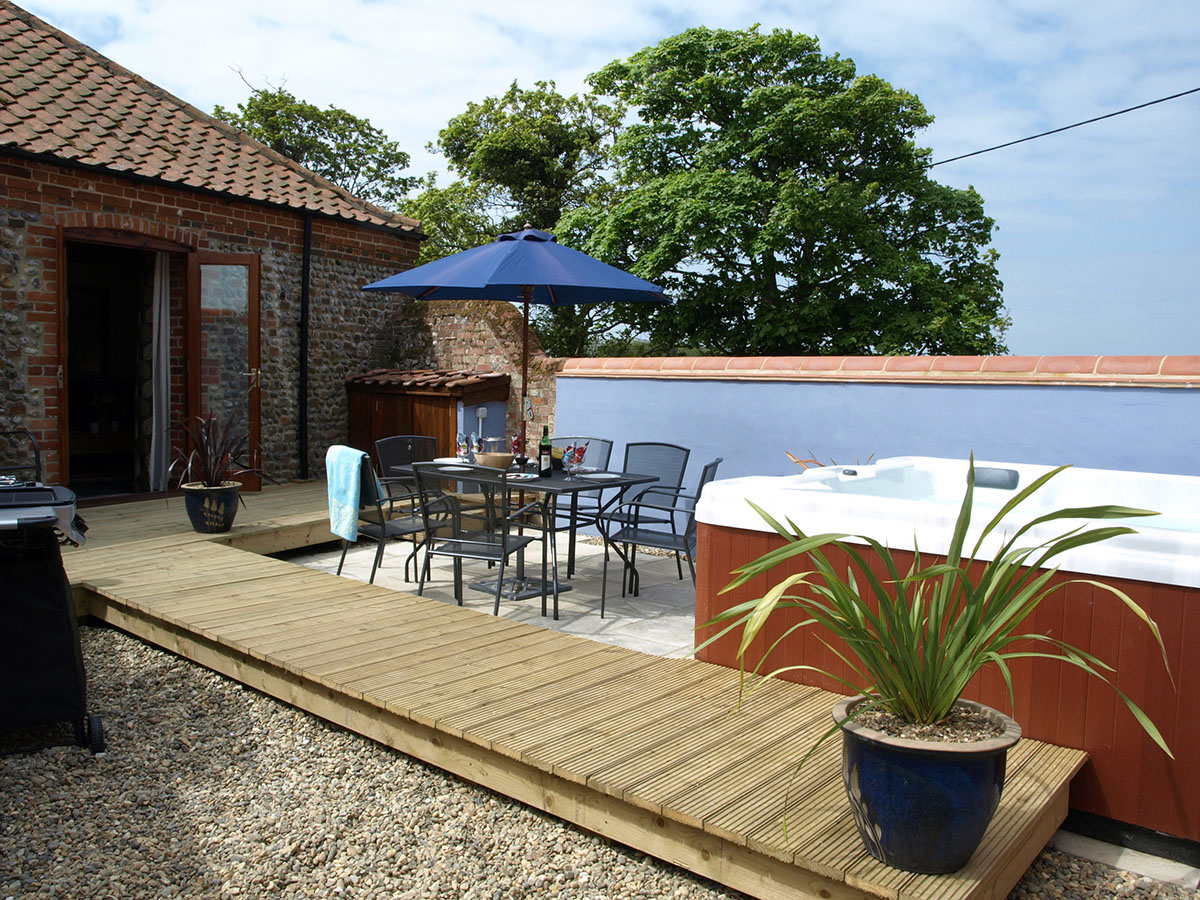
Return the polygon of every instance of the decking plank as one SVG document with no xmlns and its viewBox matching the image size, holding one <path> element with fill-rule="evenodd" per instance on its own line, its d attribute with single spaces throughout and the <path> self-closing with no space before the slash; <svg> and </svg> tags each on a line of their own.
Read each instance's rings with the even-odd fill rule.
<svg viewBox="0 0 1200 900">
<path fill-rule="evenodd" d="M 773 701 L 765 696 L 752 712 L 732 718 L 726 711 L 714 716 L 710 707 L 706 716 L 704 705 L 697 705 L 662 722 L 655 742 L 649 745 L 640 744 L 633 736 L 624 744 L 625 755 L 602 767 L 599 754 L 589 753 L 567 760 L 565 764 L 590 772 L 589 784 L 598 790 L 619 790 L 622 798 L 660 810 L 686 805 L 686 798 L 679 796 L 685 786 L 718 785 L 717 791 L 728 790 L 722 776 L 728 769 L 755 764 L 745 756 L 756 754 L 779 734 L 781 720 L 787 722 L 802 706 L 804 699 L 780 693 Z"/>
<path fill-rule="evenodd" d="M 462 608 L 293 566 L 247 552 L 328 538 L 323 484 L 270 488 L 254 497 L 228 536 L 201 536 L 188 531 L 179 505 L 135 504 L 84 510 L 91 527 L 88 546 L 64 553 L 70 577 L 83 601 L 134 631 L 276 696 L 512 796 L 764 898 L 893 898 L 907 900 L 971 900 L 1004 895 L 1065 815 L 1068 782 L 1085 755 L 1024 740 L 1010 753 L 1009 784 L 984 844 L 965 870 L 950 878 L 899 873 L 872 860 L 862 848 L 841 785 L 838 741 L 830 740 L 794 779 L 791 772 L 816 735 L 827 729 L 834 696 L 801 686 L 769 681 L 736 713 L 737 673 L 693 660 L 665 660 L 491 616 L 479 606 Z M 779 822 L 786 808 L 790 830 L 785 838 Z"/>
<path fill-rule="evenodd" d="M 663 720 L 677 714 L 697 715 L 697 701 L 711 696 L 714 683 L 720 676 L 708 670 L 691 668 L 665 679 L 637 701 L 636 714 L 629 714 L 630 698 L 626 690 L 616 690 L 610 682 L 595 682 L 575 697 L 578 707 L 566 717 L 550 722 L 541 720 L 536 707 L 529 707 L 520 714 L 498 719 L 478 727 L 478 733 L 520 754 L 523 759 L 564 759 L 563 768 L 586 774 L 595 763 L 589 764 L 585 754 L 598 751 L 608 757 L 610 749 L 631 741 L 642 749 Z"/>
</svg>

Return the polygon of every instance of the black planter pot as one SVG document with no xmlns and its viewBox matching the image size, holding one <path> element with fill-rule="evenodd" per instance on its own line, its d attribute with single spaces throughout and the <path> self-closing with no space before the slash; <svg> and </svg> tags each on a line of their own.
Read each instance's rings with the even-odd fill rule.
<svg viewBox="0 0 1200 900">
<path fill-rule="evenodd" d="M 185 508 L 194 531 L 201 533 L 227 533 L 232 527 L 239 503 L 239 492 L 241 482 L 224 482 L 220 487 L 208 487 L 198 482 L 184 484 L 180 486 L 184 496 Z"/>
<path fill-rule="evenodd" d="M 848 698 L 835 706 L 833 715 L 843 732 L 843 776 L 856 824 L 866 848 L 873 856 L 891 867 L 918 873 L 939 874 L 953 872 L 965 865 L 979 844 L 998 805 L 1004 785 L 1007 750 L 1020 739 L 1021 728 L 1013 719 L 987 706 L 966 700 L 958 703 L 984 713 L 1003 726 L 1003 735 L 984 741 L 956 744 L 895 738 L 846 719 L 852 706 L 862 698 Z"/>
</svg>

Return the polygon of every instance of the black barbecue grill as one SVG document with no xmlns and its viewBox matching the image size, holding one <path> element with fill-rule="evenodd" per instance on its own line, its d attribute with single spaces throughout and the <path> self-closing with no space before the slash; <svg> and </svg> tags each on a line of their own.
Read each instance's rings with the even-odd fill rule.
<svg viewBox="0 0 1200 900">
<path fill-rule="evenodd" d="M 32 466 L 5 465 L 0 470 L 0 502 L 0 640 L 0 732 L 31 730 L 66 722 L 74 724 L 75 742 L 97 753 L 105 748 L 100 717 L 86 714 L 86 684 L 76 615 L 60 554 L 59 541 L 82 544 L 84 527 L 75 512 L 75 493 L 64 487 L 23 480 L 14 473 L 26 468 L 40 476 L 41 464 L 36 442 L 29 436 L 35 458 Z M 0 433 L 0 437 L 11 437 L 12 433 Z"/>
</svg>

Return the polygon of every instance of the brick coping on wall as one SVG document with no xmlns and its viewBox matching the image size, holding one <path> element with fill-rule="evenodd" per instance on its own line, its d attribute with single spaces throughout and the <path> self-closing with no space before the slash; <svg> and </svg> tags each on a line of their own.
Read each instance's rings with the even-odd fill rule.
<svg viewBox="0 0 1200 900">
<path fill-rule="evenodd" d="M 864 356 L 786 357 L 708 357 L 578 358 L 566 359 L 558 377 L 585 377 L 713 380 L 1000 384 L 1052 384 L 1200 388 L 1200 356 Z"/>
</svg>

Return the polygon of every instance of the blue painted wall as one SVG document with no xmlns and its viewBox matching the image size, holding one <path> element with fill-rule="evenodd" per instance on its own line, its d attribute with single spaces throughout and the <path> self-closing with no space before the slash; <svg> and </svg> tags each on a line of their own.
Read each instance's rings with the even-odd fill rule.
<svg viewBox="0 0 1200 900">
<path fill-rule="evenodd" d="M 718 381 L 571 377 L 557 379 L 556 429 L 559 434 L 585 434 L 614 439 L 612 467 L 619 469 L 627 440 L 663 440 L 692 448 L 684 484 L 694 485 L 702 466 L 717 455 L 725 458 L 717 477 L 790 474 L 798 470 L 784 453 L 844 464 L 894 456 L 915 455 L 965 458 L 972 450 L 979 459 L 1200 475 L 1200 390 L 1058 385 L 1042 386 L 997 385 Z"/>
</svg>

